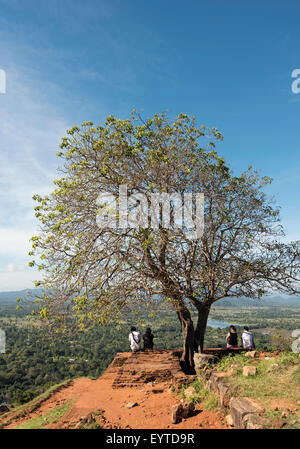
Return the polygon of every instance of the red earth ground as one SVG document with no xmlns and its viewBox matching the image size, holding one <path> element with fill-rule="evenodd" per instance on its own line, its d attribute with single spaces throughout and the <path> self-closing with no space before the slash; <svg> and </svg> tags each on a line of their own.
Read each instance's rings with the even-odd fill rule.
<svg viewBox="0 0 300 449">
<path fill-rule="evenodd" d="M 172 406 L 180 403 L 180 396 L 169 391 L 176 380 L 183 381 L 187 380 L 180 368 L 177 351 L 148 351 L 137 353 L 119 353 L 103 375 L 96 380 L 81 378 L 73 380 L 68 387 L 62 388 L 41 404 L 37 410 L 21 418 L 17 418 L 5 428 L 14 428 L 33 418 L 47 414 L 51 409 L 72 401 L 72 405 L 64 416 L 54 424 L 48 424 L 46 428 L 78 428 L 83 420 L 92 413 L 101 410 L 98 414 L 93 415 L 102 428 L 163 429 L 218 429 L 227 428 L 223 413 L 219 411 L 211 411 L 203 410 L 202 404 L 196 404 L 194 415 L 177 424 L 172 424 L 171 419 Z M 138 403 L 134 407 L 130 408 L 125 407 L 129 403 Z"/>
</svg>

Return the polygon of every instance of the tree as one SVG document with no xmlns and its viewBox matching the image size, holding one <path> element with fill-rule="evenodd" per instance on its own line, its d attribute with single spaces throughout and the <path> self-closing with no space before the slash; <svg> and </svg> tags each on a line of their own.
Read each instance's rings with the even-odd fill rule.
<svg viewBox="0 0 300 449">
<path fill-rule="evenodd" d="M 216 128 L 198 127 L 195 119 L 181 113 L 173 123 L 165 114 L 158 114 L 144 121 L 135 113 L 126 121 L 109 116 L 104 125 L 95 127 L 92 122 L 84 122 L 81 127 L 73 127 L 62 140 L 58 155 L 65 163 L 60 169 L 62 177 L 54 182 L 57 187 L 48 197 L 34 196 L 38 204 L 35 210 L 41 224 L 41 233 L 32 239 L 33 250 L 29 253 L 38 255 L 40 260 L 29 262 L 45 272 L 44 280 L 35 284 L 44 288 L 39 315 L 51 322 L 56 319 L 61 323 L 69 315 L 74 313 L 81 326 L 90 319 L 102 323 L 117 317 L 121 310 L 135 304 L 146 305 L 151 301 L 163 301 L 174 307 L 181 325 L 183 336 L 183 351 L 182 360 L 186 368 L 192 368 L 194 350 L 203 351 L 205 330 L 210 309 L 213 303 L 222 298 L 243 296 L 258 298 L 274 289 L 291 294 L 299 293 L 299 241 L 290 244 L 279 242 L 284 235 L 279 219 L 279 211 L 264 192 L 264 186 L 272 181 L 268 177 L 262 177 L 250 167 L 239 176 L 235 176 L 215 150 L 215 144 L 223 138 Z M 204 193 L 204 233 L 189 234 L 188 213 L 180 227 L 177 213 L 181 210 L 180 201 L 188 193 L 196 194 L 200 192 Z M 125 212 L 119 198 L 119 188 L 127 185 L 128 195 L 135 195 Z M 152 202 L 157 194 L 162 195 L 156 204 L 160 205 L 157 221 L 149 223 Z M 191 310 L 197 311 L 198 319 L 195 327 L 191 317 Z M 170 212 L 170 222 L 164 223 L 163 213 L 165 209 Z M 166 193 L 173 196 L 166 209 L 164 200 Z M 200 213 L 195 205 L 191 217 Z M 103 199 L 99 204 L 99 193 Z M 145 197 L 147 210 L 145 214 Z"/>
</svg>

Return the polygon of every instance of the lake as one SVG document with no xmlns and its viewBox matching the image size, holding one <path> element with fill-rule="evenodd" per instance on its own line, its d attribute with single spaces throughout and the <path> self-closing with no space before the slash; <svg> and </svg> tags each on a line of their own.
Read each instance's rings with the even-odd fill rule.
<svg viewBox="0 0 300 449">
<path fill-rule="evenodd" d="M 223 321 L 216 320 L 212 319 L 208 319 L 207 326 L 209 326 L 215 328 L 220 328 L 222 329 L 230 326 L 230 323 Z"/>
</svg>

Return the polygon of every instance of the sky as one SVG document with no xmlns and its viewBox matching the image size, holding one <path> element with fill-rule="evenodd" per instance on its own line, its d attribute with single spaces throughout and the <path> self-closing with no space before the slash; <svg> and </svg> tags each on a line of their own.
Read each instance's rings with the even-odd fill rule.
<svg viewBox="0 0 300 449">
<path fill-rule="evenodd" d="M 43 194 L 51 192 L 59 162 L 56 155 L 61 138 L 71 126 L 90 120 L 99 125 L 110 114 L 126 119 L 135 108 L 145 117 L 164 111 L 173 117 L 182 112 L 196 116 L 198 123 L 217 127 L 225 138 L 216 148 L 237 175 L 251 165 L 274 180 L 267 193 L 276 195 L 288 240 L 300 239 L 299 221 L 300 149 L 299 119 L 300 115 L 300 94 L 292 91 L 292 71 L 300 68 L 300 3 L 296 1 L 275 2 L 271 0 L 244 2 L 237 0 L 148 0 L 50 0 L 0 0 L 0 74 L 6 73 L 5 93 L 0 93 L 0 291 L 16 290 L 33 287 L 32 281 L 40 276 L 28 264 L 29 238 L 36 233 L 38 223 L 34 215 L 33 193 Z"/>
</svg>

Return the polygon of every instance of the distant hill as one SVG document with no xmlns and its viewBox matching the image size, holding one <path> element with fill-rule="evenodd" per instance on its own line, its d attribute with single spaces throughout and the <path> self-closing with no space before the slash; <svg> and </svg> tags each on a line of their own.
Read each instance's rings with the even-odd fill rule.
<svg viewBox="0 0 300 449">
<path fill-rule="evenodd" d="M 0 304 L 10 304 L 15 303 L 17 298 L 19 297 L 24 298 L 26 294 L 30 293 L 34 295 L 39 293 L 42 291 L 39 289 L 23 289 L 25 290 L 16 291 L 0 292 Z"/>
<path fill-rule="evenodd" d="M 296 296 L 297 297 L 287 296 L 267 296 L 269 297 L 264 297 L 260 299 L 242 298 L 231 299 L 225 298 L 218 301 L 215 304 L 216 307 L 231 307 L 252 306 L 260 307 L 267 306 L 272 306 L 283 307 L 291 305 L 296 306 L 300 306 L 300 297 Z"/>
<path fill-rule="evenodd" d="M 282 296 L 270 296 L 259 299 L 241 298 L 231 299 L 225 298 L 216 302 L 215 305 L 217 307 L 232 307 L 249 306 L 253 305 L 257 307 L 258 306 L 275 306 L 282 307 L 290 305 L 300 306 L 300 297 Z M 34 295 L 41 293 L 41 289 L 23 289 L 25 290 L 16 291 L 0 292 L 0 304 L 14 303 L 18 297 L 24 298 L 26 294 L 30 293 Z"/>
</svg>

